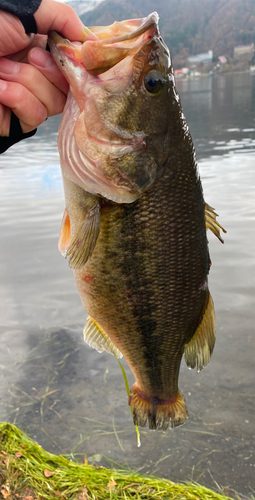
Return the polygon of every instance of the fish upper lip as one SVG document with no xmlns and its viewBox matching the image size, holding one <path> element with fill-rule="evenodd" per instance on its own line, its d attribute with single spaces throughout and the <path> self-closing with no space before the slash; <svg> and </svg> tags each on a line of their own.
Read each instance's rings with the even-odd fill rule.
<svg viewBox="0 0 255 500">
<path fill-rule="evenodd" d="M 157 12 L 153 12 L 153 13 L 146 17 L 145 20 L 142 20 L 141 26 L 133 31 L 129 33 L 108 39 L 96 40 L 96 43 L 103 44 L 113 44 L 118 43 L 124 41 L 130 40 L 139 36 L 147 31 L 153 26 L 157 26 L 159 19 Z"/>
</svg>

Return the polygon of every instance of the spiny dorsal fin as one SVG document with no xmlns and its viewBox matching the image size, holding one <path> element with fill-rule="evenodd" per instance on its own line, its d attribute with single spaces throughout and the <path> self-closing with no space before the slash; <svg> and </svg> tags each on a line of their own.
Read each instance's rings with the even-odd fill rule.
<svg viewBox="0 0 255 500">
<path fill-rule="evenodd" d="M 105 351 L 112 354 L 119 359 L 123 357 L 122 354 L 102 328 L 93 318 L 89 317 L 83 331 L 84 337 L 85 342 L 99 352 Z"/>
<path fill-rule="evenodd" d="M 213 302 L 212 298 L 209 292 L 209 298 L 207 306 L 204 313 L 203 318 L 191 340 L 185 346 L 185 359 L 186 363 L 189 368 L 195 368 L 197 365 L 197 372 L 200 372 L 208 363 L 211 357 L 213 350 L 215 342 L 215 318 Z"/>
<path fill-rule="evenodd" d="M 66 208 L 65 208 L 62 220 L 58 244 L 58 248 L 62 255 L 65 255 L 67 249 L 70 244 L 71 240 L 71 234 L 70 219 Z"/>
<path fill-rule="evenodd" d="M 96 243 L 100 230 L 100 208 L 99 203 L 96 203 L 85 215 L 77 232 L 74 236 L 69 246 L 65 255 L 66 258 L 69 258 L 69 266 L 74 269 L 82 268 L 86 263 L 88 259 L 92 254 L 95 247 Z"/>
<path fill-rule="evenodd" d="M 220 232 L 221 229 L 224 233 L 228 232 L 216 221 L 216 217 L 219 215 L 214 212 L 215 209 L 205 203 L 205 218 L 206 228 L 211 230 L 219 240 L 223 243 L 224 243 L 224 241 L 221 237 Z"/>
</svg>

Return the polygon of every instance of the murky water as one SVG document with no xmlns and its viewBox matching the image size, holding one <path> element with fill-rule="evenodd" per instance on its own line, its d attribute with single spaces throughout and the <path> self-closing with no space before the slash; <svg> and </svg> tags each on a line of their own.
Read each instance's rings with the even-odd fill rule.
<svg viewBox="0 0 255 500">
<path fill-rule="evenodd" d="M 109 466 L 113 461 L 147 473 L 154 473 L 176 480 L 195 480 L 210 487 L 228 487 L 248 497 L 255 489 L 255 466 L 253 458 L 255 430 L 254 407 L 254 386 L 255 364 L 254 328 L 255 240 L 254 236 L 255 194 L 255 75 L 238 75 L 177 82 L 184 110 L 195 142 L 206 201 L 220 214 L 220 222 L 228 231 L 223 245 L 210 233 L 210 251 L 213 264 L 210 274 L 210 288 L 216 307 L 217 342 L 211 363 L 199 375 L 182 364 L 179 386 L 186 399 L 190 417 L 185 426 L 163 433 L 145 430 L 141 432 L 142 447 L 137 449 L 136 438 L 121 372 L 116 359 L 108 354 L 99 354 L 83 343 L 82 330 L 87 316 L 81 305 L 71 270 L 57 250 L 58 234 L 64 206 L 61 177 L 56 143 L 58 118 L 49 120 L 41 127 L 36 136 L 15 146 L 0 158 L 0 226 L 1 230 L 0 259 L 0 419 L 14 422 L 49 451 L 74 455 L 82 462 L 86 456 L 90 461 Z M 132 374 L 126 366 L 130 386 L 134 380 Z"/>
</svg>

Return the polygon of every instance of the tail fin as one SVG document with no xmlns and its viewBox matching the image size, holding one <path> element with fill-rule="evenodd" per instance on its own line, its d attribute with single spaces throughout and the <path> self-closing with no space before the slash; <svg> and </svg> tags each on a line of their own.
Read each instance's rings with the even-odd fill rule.
<svg viewBox="0 0 255 500">
<path fill-rule="evenodd" d="M 183 424 L 187 419 L 188 415 L 184 398 L 180 392 L 178 391 L 175 397 L 169 400 L 161 400 L 157 398 L 147 397 L 140 391 L 137 382 L 132 386 L 128 404 L 133 407 L 133 414 L 134 424 L 144 428 L 148 420 L 150 430 L 157 430 L 167 431 L 169 424 L 172 428 Z"/>
</svg>

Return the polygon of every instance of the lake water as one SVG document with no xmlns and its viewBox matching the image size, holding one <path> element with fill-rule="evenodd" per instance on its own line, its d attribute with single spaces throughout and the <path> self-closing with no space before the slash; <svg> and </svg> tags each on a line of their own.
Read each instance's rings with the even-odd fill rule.
<svg viewBox="0 0 255 500">
<path fill-rule="evenodd" d="M 58 251 L 57 244 L 64 203 L 57 145 L 58 118 L 47 120 L 34 137 L 16 145 L 0 157 L 0 226 L 1 234 L 0 257 L 0 420 L 14 422 L 49 451 L 68 455 L 82 461 L 87 457 L 90 462 L 111 466 L 114 462 L 147 473 L 154 473 L 176 481 L 194 480 L 213 488 L 223 487 L 230 496 L 235 491 L 247 498 L 255 491 L 254 439 L 255 435 L 254 402 L 255 348 L 254 344 L 255 306 L 255 240 L 254 233 L 255 199 L 255 77 L 248 73 L 178 82 L 178 88 L 196 148 L 206 201 L 220 214 L 219 222 L 228 230 L 223 246 L 212 234 L 208 235 L 212 264 L 209 281 L 216 311 L 217 341 L 212 360 L 199 375 L 182 364 L 179 385 L 185 397 L 190 417 L 185 425 L 164 433 L 141 430 L 142 446 L 138 448 L 124 384 L 117 360 L 108 354 L 99 354 L 83 343 L 82 331 L 86 318 L 74 281 L 72 272 Z M 133 382 L 132 374 L 124 363 L 131 386 Z"/>
</svg>

